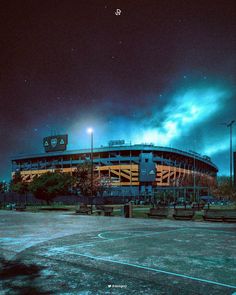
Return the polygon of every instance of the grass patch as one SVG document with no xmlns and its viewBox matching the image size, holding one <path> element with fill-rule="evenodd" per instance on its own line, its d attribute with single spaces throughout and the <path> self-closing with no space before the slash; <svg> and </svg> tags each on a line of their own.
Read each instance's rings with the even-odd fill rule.
<svg viewBox="0 0 236 295">
<path fill-rule="evenodd" d="M 229 205 L 210 205 L 210 209 L 224 210 L 227 209 L 236 209 L 236 204 L 231 204 Z"/>
</svg>

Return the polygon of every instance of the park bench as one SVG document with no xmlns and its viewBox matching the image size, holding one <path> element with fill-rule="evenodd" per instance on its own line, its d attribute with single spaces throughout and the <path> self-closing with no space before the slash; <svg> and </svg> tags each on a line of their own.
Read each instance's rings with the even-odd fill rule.
<svg viewBox="0 0 236 295">
<path fill-rule="evenodd" d="M 104 210 L 104 206 L 102 205 L 96 205 L 96 210 Z"/>
<path fill-rule="evenodd" d="M 104 206 L 102 205 L 97 205 L 95 206 L 96 210 L 101 211 L 105 210 L 104 209 Z"/>
<path fill-rule="evenodd" d="M 102 214 L 103 211 L 104 216 L 112 216 L 113 211 L 113 207 L 107 207 L 102 205 L 98 205 L 96 206 L 97 214 L 100 215 Z"/>
<path fill-rule="evenodd" d="M 112 216 L 113 211 L 113 207 L 104 207 L 103 209 L 104 213 L 104 216 Z"/>
<path fill-rule="evenodd" d="M 101 215 L 102 211 L 103 213 L 104 207 L 103 205 L 96 205 L 95 209 L 96 207 L 96 211 L 97 215 Z"/>
<path fill-rule="evenodd" d="M 222 221 L 229 222 L 236 222 L 236 210 L 229 210 L 231 209 L 225 210 L 209 209 L 204 211 L 203 219 L 206 221 L 215 221 L 224 222 Z"/>
<path fill-rule="evenodd" d="M 236 222 L 236 210 L 225 210 L 224 213 L 223 217 L 223 221 L 228 222 Z"/>
<path fill-rule="evenodd" d="M 204 210 L 203 220 L 204 219 L 206 221 L 221 221 L 222 223 L 223 219 L 223 212 L 220 210 L 214 210 L 210 209 L 208 210 Z"/>
<path fill-rule="evenodd" d="M 24 204 L 19 204 L 15 205 L 14 209 L 17 211 L 25 211 L 26 207 L 26 205 Z"/>
<path fill-rule="evenodd" d="M 194 213 L 193 209 L 176 208 L 175 210 L 174 208 L 174 213 L 173 215 L 174 219 L 179 220 L 192 220 L 194 216 Z"/>
<path fill-rule="evenodd" d="M 148 214 L 147 212 L 148 217 L 153 218 L 167 218 L 168 214 L 168 208 L 150 208 L 150 210 Z"/>
<path fill-rule="evenodd" d="M 194 204 L 193 203 L 192 208 L 194 211 L 198 211 L 203 210 L 203 209 L 205 205 L 206 204 L 201 204 L 197 203 L 199 204 Z"/>
<path fill-rule="evenodd" d="M 76 213 L 79 214 L 87 214 L 87 216 L 90 212 L 91 214 L 91 208 L 87 207 L 87 205 L 81 204 L 79 208 L 77 210 L 76 208 Z"/>
</svg>

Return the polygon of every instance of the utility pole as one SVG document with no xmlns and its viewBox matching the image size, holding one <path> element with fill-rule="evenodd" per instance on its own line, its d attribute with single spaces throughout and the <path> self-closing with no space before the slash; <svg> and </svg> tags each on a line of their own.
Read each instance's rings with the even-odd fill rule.
<svg viewBox="0 0 236 295">
<path fill-rule="evenodd" d="M 91 132 L 91 192 L 93 198 L 93 132 Z"/>
<path fill-rule="evenodd" d="M 91 165 L 91 203 L 93 200 L 93 196 L 94 198 L 93 193 L 93 130 L 94 129 L 90 128 L 87 130 L 91 137 L 91 151 L 90 155 Z M 94 205 L 91 205 L 91 214 L 92 212 L 92 206 Z"/>
<path fill-rule="evenodd" d="M 196 202 L 196 164 L 195 153 L 194 156 L 194 202 Z"/>
<path fill-rule="evenodd" d="M 232 189 L 232 129 L 233 125 L 235 122 L 235 120 L 232 120 L 228 125 L 227 123 L 227 127 L 229 127 L 230 131 L 230 186 Z"/>
</svg>

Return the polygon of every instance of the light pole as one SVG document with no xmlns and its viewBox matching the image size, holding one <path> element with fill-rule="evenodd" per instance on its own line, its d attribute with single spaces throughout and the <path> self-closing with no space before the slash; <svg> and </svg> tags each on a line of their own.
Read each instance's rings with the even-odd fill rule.
<svg viewBox="0 0 236 295">
<path fill-rule="evenodd" d="M 196 157 L 194 153 L 194 201 L 195 203 L 196 201 L 196 158 L 195 157 Z"/>
<path fill-rule="evenodd" d="M 93 197 L 93 130 L 92 128 L 88 128 L 88 130 L 87 130 L 90 135 L 91 139 L 91 151 L 90 155 L 91 165 L 91 200 Z M 91 208 L 92 210 L 92 206 L 91 204 Z"/>
<path fill-rule="evenodd" d="M 232 129 L 233 125 L 235 122 L 235 120 L 232 120 L 231 122 L 227 124 L 227 123 L 222 124 L 225 125 L 228 127 L 229 127 L 230 133 L 230 186 L 232 189 Z"/>
<path fill-rule="evenodd" d="M 228 125 L 227 123 L 227 127 L 231 128 L 230 129 L 230 186 L 232 189 L 232 129 L 233 125 L 235 122 L 235 120 L 232 120 Z"/>
<path fill-rule="evenodd" d="M 192 153 L 193 151 L 193 198 L 195 203 L 196 201 L 196 139 L 193 140 L 194 143 Z M 198 193 L 199 191 L 199 186 L 198 188 Z M 199 198 L 198 201 L 199 203 Z"/>
</svg>

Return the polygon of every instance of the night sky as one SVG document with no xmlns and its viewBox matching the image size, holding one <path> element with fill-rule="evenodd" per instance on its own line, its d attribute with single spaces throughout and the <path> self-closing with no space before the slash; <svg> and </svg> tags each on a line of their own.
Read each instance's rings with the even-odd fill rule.
<svg viewBox="0 0 236 295">
<path fill-rule="evenodd" d="M 107 144 L 110 139 L 125 139 L 127 143 L 152 143 L 156 145 L 174 147 L 186 150 L 195 150 L 204 155 L 209 155 L 220 170 L 220 174 L 227 174 L 229 169 L 229 129 L 221 124 L 236 119 L 236 89 L 235 85 L 236 63 L 236 12 L 235 1 L 225 0 L 184 1 L 180 0 L 106 1 L 95 0 L 91 1 L 50 1 L 0 1 L 0 102 L 0 131 L 1 135 L 0 156 L 0 179 L 10 179 L 10 162 L 11 156 L 22 153 L 29 154 L 43 152 L 42 138 L 53 133 L 69 133 L 69 149 L 88 148 L 90 143 L 86 128 L 94 127 L 94 143 L 96 147 Z M 234 130 L 234 151 L 236 140 L 236 124 Z M 118 8 L 122 11 L 120 15 L 114 14 Z"/>
</svg>

